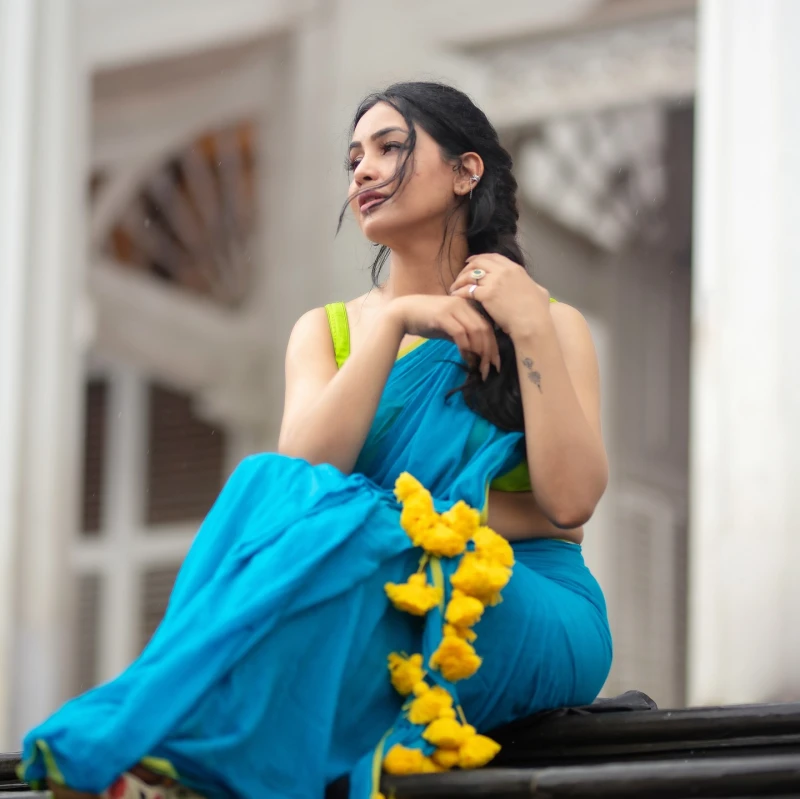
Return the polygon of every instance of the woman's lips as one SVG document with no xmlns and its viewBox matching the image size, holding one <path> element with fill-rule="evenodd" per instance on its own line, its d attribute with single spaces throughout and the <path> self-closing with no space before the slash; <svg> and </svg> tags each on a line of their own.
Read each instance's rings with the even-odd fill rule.
<svg viewBox="0 0 800 799">
<path fill-rule="evenodd" d="M 369 212 L 384 202 L 388 198 L 376 192 L 372 192 L 364 195 L 360 198 L 359 209 L 362 214 Z"/>
<path fill-rule="evenodd" d="M 361 208 L 362 213 L 366 213 L 372 210 L 384 202 L 386 198 L 381 198 L 379 199 L 371 200 L 364 204 Z"/>
</svg>

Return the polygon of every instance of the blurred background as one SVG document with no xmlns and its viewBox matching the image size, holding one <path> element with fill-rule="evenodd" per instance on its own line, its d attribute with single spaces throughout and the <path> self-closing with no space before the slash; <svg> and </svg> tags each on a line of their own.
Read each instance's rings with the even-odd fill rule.
<svg viewBox="0 0 800 799">
<path fill-rule="evenodd" d="M 536 277 L 555 297 L 580 307 L 594 331 L 604 382 L 605 433 L 613 471 L 610 487 L 587 532 L 585 555 L 606 590 L 616 643 L 616 661 L 604 694 L 640 688 L 664 706 L 800 699 L 800 589 L 794 579 L 800 546 L 800 365 L 796 317 L 800 308 L 800 48 L 800 1 L 788 0 L 410 0 L 0 0 L 0 747 L 16 749 L 20 733 L 69 697 L 115 675 L 141 651 L 163 614 L 174 577 L 202 518 L 234 465 L 247 453 L 274 448 L 281 415 L 284 347 L 294 320 L 310 307 L 358 295 L 367 287 L 369 250 L 351 219 L 334 235 L 349 181 L 343 168 L 350 118 L 364 94 L 399 79 L 443 79 L 469 92 L 490 116 L 514 157 L 520 186 L 521 235 Z"/>
</svg>

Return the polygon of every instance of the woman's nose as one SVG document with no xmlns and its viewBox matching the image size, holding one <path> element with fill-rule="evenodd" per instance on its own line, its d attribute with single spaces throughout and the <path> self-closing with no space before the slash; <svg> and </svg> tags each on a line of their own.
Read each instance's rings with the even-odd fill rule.
<svg viewBox="0 0 800 799">
<path fill-rule="evenodd" d="M 354 181 L 360 186 L 366 183 L 375 181 L 377 178 L 374 162 L 370 159 L 369 160 L 365 155 L 359 162 L 354 172 Z"/>
</svg>

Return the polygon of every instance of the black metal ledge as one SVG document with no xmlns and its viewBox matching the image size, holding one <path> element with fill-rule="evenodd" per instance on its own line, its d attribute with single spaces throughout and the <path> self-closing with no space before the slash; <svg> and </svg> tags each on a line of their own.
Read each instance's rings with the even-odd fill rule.
<svg viewBox="0 0 800 799">
<path fill-rule="evenodd" d="M 532 717 L 496 730 L 490 735 L 504 747 L 492 765 L 496 767 L 532 767 L 624 759 L 628 760 L 673 758 L 677 755 L 694 758 L 733 756 L 800 753 L 800 703 L 623 712 L 596 712 L 571 715 Z"/>
<path fill-rule="evenodd" d="M 691 797 L 800 796 L 800 755 L 742 758 L 720 758 L 703 760 L 651 763 L 618 763 L 589 766 L 559 767 L 540 769 L 487 769 L 475 772 L 465 772 L 384 779 L 382 785 L 384 795 L 404 799 L 444 799 L 448 797 L 459 797 L 503 799 L 522 799 L 528 797 L 555 799 L 625 799 L 629 797 L 646 797 L 650 799 L 681 799 Z"/>
</svg>

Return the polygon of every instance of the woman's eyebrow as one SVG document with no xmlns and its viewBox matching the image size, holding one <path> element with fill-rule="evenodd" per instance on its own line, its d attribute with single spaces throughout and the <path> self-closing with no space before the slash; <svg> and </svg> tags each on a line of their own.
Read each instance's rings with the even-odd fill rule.
<svg viewBox="0 0 800 799">
<path fill-rule="evenodd" d="M 404 129 L 399 127 L 386 127 L 374 133 L 370 136 L 370 140 L 374 141 L 391 132 L 401 132 L 406 134 L 409 132 Z M 363 146 L 360 141 L 352 141 L 349 146 L 349 151 Z"/>
</svg>

